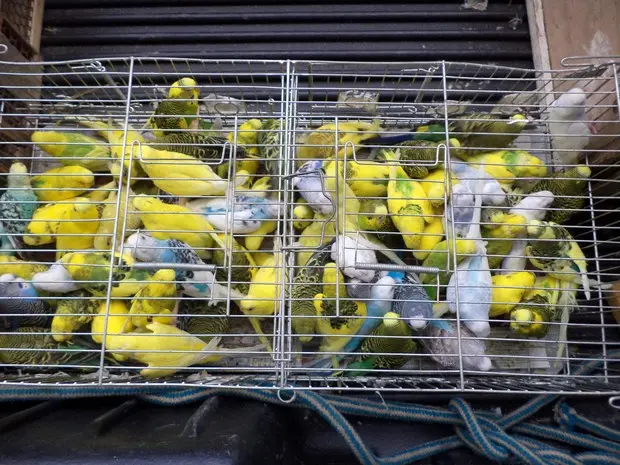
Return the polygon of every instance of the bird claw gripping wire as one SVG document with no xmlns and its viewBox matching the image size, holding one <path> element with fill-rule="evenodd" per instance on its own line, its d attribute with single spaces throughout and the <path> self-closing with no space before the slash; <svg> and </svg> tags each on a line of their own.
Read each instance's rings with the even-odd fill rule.
<svg viewBox="0 0 620 465">
<path fill-rule="evenodd" d="M 353 453 L 362 465 L 406 465 L 465 445 L 482 456 L 501 463 L 519 462 L 531 465 L 603 465 L 620 464 L 620 439 L 617 432 L 579 415 L 561 401 L 555 410 L 560 427 L 547 426 L 526 420 L 559 397 L 555 395 L 542 395 L 534 398 L 503 417 L 486 412 L 475 412 L 463 398 L 454 398 L 446 408 L 382 400 L 378 401 L 327 394 L 322 395 L 308 390 L 293 390 L 297 394 L 291 399 L 282 399 L 281 392 L 265 389 L 193 388 L 181 390 L 155 386 L 54 386 L 34 388 L 7 386 L 0 390 L 0 401 L 44 400 L 104 396 L 121 396 L 134 395 L 145 401 L 166 406 L 182 405 L 217 396 L 238 396 L 272 404 L 311 409 L 317 413 L 343 437 Z M 385 420 L 453 425 L 457 434 L 380 458 L 366 445 L 350 422 L 345 418 L 348 414 Z M 601 364 L 602 357 L 583 364 L 574 372 L 575 376 L 591 373 Z M 585 450 L 574 455 L 537 439 L 549 440 Z M 607 353 L 608 360 L 620 358 L 620 350 Z M 566 425 L 584 430 L 592 434 L 566 431 Z"/>
</svg>

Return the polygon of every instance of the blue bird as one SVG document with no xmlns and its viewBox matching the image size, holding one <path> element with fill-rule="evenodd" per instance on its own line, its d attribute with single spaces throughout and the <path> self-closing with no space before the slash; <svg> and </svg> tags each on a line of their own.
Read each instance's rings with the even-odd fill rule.
<svg viewBox="0 0 620 465">
<path fill-rule="evenodd" d="M 139 261 L 155 263 L 170 264 L 170 269 L 175 269 L 176 277 L 179 287 L 184 294 L 194 297 L 208 298 L 213 305 L 230 297 L 236 300 L 246 297 L 237 291 L 228 288 L 218 283 L 215 279 L 214 273 L 208 270 L 175 268 L 173 264 L 185 264 L 204 265 L 204 262 L 192 248 L 184 242 L 174 239 L 163 240 L 157 239 L 143 232 L 137 232 L 127 238 L 125 245 L 126 251 Z"/>
<path fill-rule="evenodd" d="M 412 273 L 407 273 L 397 280 L 394 292 L 394 303 L 392 311 L 400 315 L 409 325 L 412 329 L 417 330 L 424 328 L 433 317 L 433 304 L 417 276 Z"/>
<path fill-rule="evenodd" d="M 220 197 L 207 200 L 196 200 L 188 203 L 188 208 L 197 213 L 201 214 L 218 230 L 236 234 L 250 234 L 256 232 L 264 221 L 274 220 L 280 218 L 280 206 L 277 199 L 273 199 L 256 196 L 240 195 L 236 195 L 231 203 L 226 197 Z"/>
<path fill-rule="evenodd" d="M 5 274 L 0 276 L 0 313 L 5 328 L 14 331 L 22 327 L 27 326 L 48 327 L 51 317 L 52 312 L 48 304 L 40 298 L 34 286 L 23 279 L 10 274 Z"/>
</svg>

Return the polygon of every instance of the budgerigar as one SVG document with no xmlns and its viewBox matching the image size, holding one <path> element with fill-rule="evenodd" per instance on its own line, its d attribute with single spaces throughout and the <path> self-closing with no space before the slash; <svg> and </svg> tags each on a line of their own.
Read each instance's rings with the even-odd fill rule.
<svg viewBox="0 0 620 465">
<path fill-rule="evenodd" d="M 492 318 L 508 313 L 520 302 L 523 297 L 533 286 L 536 278 L 533 272 L 521 271 L 502 275 L 496 275 L 492 277 L 493 290 L 492 291 L 492 303 L 490 308 L 489 315 Z"/>
<path fill-rule="evenodd" d="M 36 131 L 31 134 L 31 139 L 39 148 L 55 158 L 64 165 L 74 165 L 81 166 L 93 172 L 101 172 L 108 171 L 111 161 L 111 155 L 110 146 L 99 139 L 76 132 L 40 131 Z"/>
<path fill-rule="evenodd" d="M 526 219 L 525 223 L 535 220 L 541 220 L 545 217 L 548 207 L 553 203 L 554 197 L 553 193 L 549 191 L 540 191 L 529 195 L 522 199 L 509 210 L 509 214 L 521 216 Z M 525 229 L 519 233 L 518 238 L 513 241 L 508 252 L 501 253 L 506 256 L 502 263 L 502 272 L 521 271 L 525 269 L 527 262 L 527 258 L 525 254 L 527 243 L 527 239 L 525 239 Z"/>
<path fill-rule="evenodd" d="M 395 232 L 396 228 L 389 215 L 387 203 L 384 199 L 362 199 L 360 202 L 360 212 L 358 216 L 358 224 L 360 229 L 365 231 L 376 232 L 379 236 L 383 236 L 383 234 Z"/>
<path fill-rule="evenodd" d="M 301 231 L 305 230 L 310 224 L 314 218 L 315 214 L 314 210 L 311 208 L 303 197 L 296 200 L 295 205 L 292 212 L 293 216 L 293 225 L 296 230 Z"/>
<path fill-rule="evenodd" d="M 347 366 L 346 374 L 352 376 L 367 374 L 373 370 L 394 370 L 400 368 L 410 359 L 410 355 L 417 351 L 417 345 L 413 338 L 413 334 L 410 328 L 398 314 L 393 312 L 388 312 L 384 316 L 380 324 L 360 346 L 360 360 L 352 363 Z"/>
<path fill-rule="evenodd" d="M 216 278 L 219 282 L 226 283 L 231 282 L 231 288 L 242 294 L 247 295 L 248 289 L 256 266 L 250 253 L 229 234 L 222 240 L 225 241 L 218 244 L 221 246 L 214 250 L 212 260 L 213 264 L 217 265 Z"/>
<path fill-rule="evenodd" d="M 388 207 L 392 220 L 402 236 L 405 244 L 407 248 L 415 250 L 419 248 L 422 236 L 426 223 L 432 221 L 433 217 L 433 210 L 431 205 L 426 196 L 426 194 L 418 182 L 409 178 L 403 170 L 392 164 L 390 173 L 390 180 L 388 184 L 388 190 L 387 199 Z M 392 163 L 394 159 L 390 156 Z"/>
<path fill-rule="evenodd" d="M 60 260 L 55 263 L 46 271 L 37 273 L 32 277 L 33 284 L 38 289 L 63 294 L 81 289 L 86 289 L 92 294 L 99 297 L 107 295 L 108 285 L 108 279 L 110 274 L 111 258 L 110 253 L 104 252 L 89 252 L 79 253 L 68 253 Z M 112 265 L 112 283 L 111 296 L 116 297 L 125 297 L 134 295 L 143 287 L 144 283 L 150 276 L 146 270 L 138 270 L 133 268 L 134 261 L 132 257 L 126 254 L 122 256 L 115 254 L 114 261 Z"/>
<path fill-rule="evenodd" d="M 352 160 L 347 162 L 345 170 L 342 161 L 338 162 L 344 178 L 347 183 L 356 196 L 361 197 L 384 197 L 387 193 L 387 187 L 390 175 L 390 167 L 386 164 L 366 160 L 358 162 Z"/>
<path fill-rule="evenodd" d="M 443 213 L 439 210 L 432 219 L 432 221 L 426 223 L 420 242 L 419 249 L 413 251 L 413 255 L 417 260 L 422 261 L 426 259 L 436 245 L 441 242 L 445 234 Z"/>
<path fill-rule="evenodd" d="M 489 229 L 488 225 L 483 229 L 482 238 L 487 241 L 487 256 L 490 268 L 495 269 L 499 267 L 505 256 L 509 253 L 516 238 L 523 234 L 527 225 L 527 219 L 519 214 L 503 213 L 496 218 L 492 218 L 494 223 Z"/>
<path fill-rule="evenodd" d="M 157 137 L 161 137 L 176 130 L 184 130 L 190 128 L 194 120 L 196 120 L 199 108 L 199 103 L 198 101 L 200 92 L 196 81 L 192 78 L 184 77 L 175 82 L 170 86 L 167 98 L 159 102 L 153 114 L 148 121 L 146 125 L 153 130 L 153 134 Z"/>
<path fill-rule="evenodd" d="M 24 235 L 37 207 L 37 198 L 31 187 L 30 179 L 27 168 L 23 163 L 16 162 L 11 165 L 7 181 L 7 188 L 0 198 L 0 226 L 2 226 L 7 239 L 15 252 L 22 248 L 23 240 Z"/>
<path fill-rule="evenodd" d="M 223 356 L 215 353 L 219 348 L 220 338 L 214 338 L 207 344 L 199 338 L 173 326 L 154 321 L 146 325 L 146 332 L 129 332 L 107 336 L 106 349 L 116 356 L 120 355 L 124 358 L 134 360 L 149 366 L 140 370 L 140 375 L 148 377 L 161 377 L 170 375 L 192 365 L 216 362 Z"/>
<path fill-rule="evenodd" d="M 533 265 L 537 268 L 560 280 L 582 285 L 587 300 L 591 298 L 590 287 L 585 256 L 577 243 L 565 228 L 553 222 L 533 220 L 527 228 L 528 244 L 526 248 L 526 254 Z"/>
<path fill-rule="evenodd" d="M 127 318 L 129 313 L 127 305 L 131 301 L 123 300 L 111 300 L 109 307 L 105 300 L 101 300 L 99 306 L 97 314 L 93 318 L 91 322 L 91 336 L 93 341 L 106 347 L 107 338 L 115 335 L 134 330 L 135 328 Z M 127 357 L 117 354 L 113 357 L 119 361 L 125 361 Z M 106 335 L 106 341 L 103 340 L 104 334 Z"/>
<path fill-rule="evenodd" d="M 207 298 L 212 304 L 227 299 L 229 294 L 234 301 L 244 296 L 233 288 L 229 289 L 216 281 L 213 273 L 208 270 L 189 270 L 181 268 L 175 268 L 174 264 L 185 264 L 204 265 L 204 262 L 190 246 L 183 242 L 176 239 L 161 240 L 153 237 L 143 232 L 133 234 L 126 239 L 124 252 L 132 255 L 137 261 L 146 262 L 168 264 L 170 268 L 175 269 L 175 278 L 182 293 L 197 298 Z"/>
<path fill-rule="evenodd" d="M 246 297 L 240 300 L 239 307 L 243 313 L 249 317 L 250 322 L 261 341 L 271 352 L 271 345 L 265 336 L 260 325 L 259 319 L 265 317 L 278 314 L 280 310 L 280 305 L 281 295 L 283 288 L 282 284 L 283 278 L 283 265 L 280 251 L 274 251 L 273 256 L 259 268 L 253 276 Z"/>
<path fill-rule="evenodd" d="M 202 200 L 191 201 L 186 205 L 189 209 L 204 216 L 216 230 L 234 234 L 251 234 L 256 232 L 261 226 L 263 222 L 279 218 L 281 209 L 277 198 L 268 198 L 246 195 L 237 195 L 230 199 L 224 197 Z"/>
<path fill-rule="evenodd" d="M 297 189 L 310 207 L 317 213 L 325 215 L 331 215 L 335 210 L 335 202 L 326 187 L 326 174 L 323 168 L 323 161 L 319 160 L 307 162 L 298 169 L 295 176 L 292 180 L 293 187 Z"/>
<path fill-rule="evenodd" d="M 316 295 L 322 292 L 322 288 L 321 281 L 323 273 L 323 268 L 331 259 L 331 255 L 332 241 L 317 248 L 304 265 L 297 268 L 292 287 L 290 296 L 291 302 L 291 324 L 294 332 L 299 335 L 300 341 L 304 343 L 310 342 L 315 331 L 315 326 L 316 322 L 315 318 L 316 312 L 313 301 Z"/>
<path fill-rule="evenodd" d="M 437 299 L 438 291 L 438 286 L 443 287 L 448 284 L 451 274 L 457 264 L 464 260 L 468 256 L 476 253 L 476 242 L 465 239 L 457 239 L 454 245 L 456 249 L 457 259 L 455 264 L 453 258 L 453 243 L 446 240 L 437 243 L 423 262 L 423 267 L 435 267 L 441 270 L 438 274 L 428 273 L 424 273 L 420 274 L 420 279 L 427 294 L 433 301 Z"/>
<path fill-rule="evenodd" d="M 536 183 L 531 190 L 531 193 L 543 191 L 551 191 L 554 195 L 553 203 L 550 206 L 545 219 L 560 224 L 564 224 L 584 206 L 585 202 L 585 191 L 591 172 L 590 168 L 585 165 L 577 165 L 579 166 L 555 174 L 552 178 L 544 179 Z"/>
<path fill-rule="evenodd" d="M 331 259 L 338 263 L 344 274 L 350 278 L 356 278 L 369 283 L 374 277 L 375 273 L 371 270 L 364 270 L 359 268 L 355 263 L 368 264 L 377 264 L 377 257 L 375 251 L 361 244 L 356 243 L 355 239 L 347 236 L 341 235 L 338 239 L 334 241 L 331 247 Z"/>
<path fill-rule="evenodd" d="M 427 325 L 429 321 L 433 316 L 433 305 L 419 279 L 414 273 L 407 273 L 400 279 L 396 279 L 396 286 L 394 290 L 394 303 L 391 310 L 401 316 L 412 329 L 418 330 Z"/>
<path fill-rule="evenodd" d="M 481 371 L 489 371 L 492 367 L 491 359 L 486 356 L 486 344 L 466 326 L 460 325 L 460 338 L 457 338 L 457 322 L 448 320 L 440 320 L 427 325 L 422 332 L 423 338 L 418 339 L 425 349 L 440 366 L 446 369 L 460 369 L 460 359 L 464 370 Z"/>
<path fill-rule="evenodd" d="M 534 287 L 526 294 L 521 302 L 510 313 L 511 322 L 510 326 L 512 331 L 521 336 L 527 337 L 544 338 L 551 328 L 550 322 L 562 321 L 564 312 L 570 312 L 576 305 L 576 284 L 559 280 L 548 275 L 544 275 L 537 278 Z M 560 333 L 566 331 L 566 325 L 561 325 Z M 559 335 L 560 340 L 565 340 L 565 336 Z"/>
<path fill-rule="evenodd" d="M 505 193 L 498 181 L 484 171 L 472 168 L 469 164 L 453 160 L 451 164 L 452 171 L 459 181 L 460 188 L 467 187 L 469 191 L 474 192 L 476 188 L 476 183 L 483 182 L 482 195 L 482 205 L 500 206 L 505 204 Z M 453 191 L 458 188 L 453 184 Z"/>
<path fill-rule="evenodd" d="M 323 352 L 330 352 L 335 355 L 342 351 L 352 335 L 356 334 L 364 323 L 367 313 L 366 304 L 361 301 L 356 301 L 348 299 L 344 277 L 337 267 L 335 263 L 331 262 L 325 265 L 322 278 L 323 286 L 323 291 L 315 295 L 314 302 L 317 317 L 316 324 L 317 333 L 323 336 L 319 350 Z M 333 367 L 338 366 L 338 360 L 336 356 L 333 361 Z M 336 317 L 338 311 L 340 316 Z"/>
<path fill-rule="evenodd" d="M 229 181 L 218 176 L 209 165 L 191 156 L 180 153 L 155 149 L 145 145 L 134 150 L 133 158 L 139 160 L 142 167 L 157 187 L 169 194 L 177 196 L 199 196 L 222 195 L 228 191 Z M 241 185 L 247 181 L 247 172 L 238 171 L 234 181 L 234 185 Z"/>
<path fill-rule="evenodd" d="M 46 271 L 49 267 L 49 265 L 42 263 L 25 261 L 14 257 L 0 254 L 0 275 L 5 274 L 10 274 L 24 279 L 30 281 L 35 273 Z"/>
<path fill-rule="evenodd" d="M 96 204 L 92 203 L 87 199 L 82 197 L 77 197 L 74 201 L 61 217 L 56 232 L 56 259 L 60 259 L 64 254 L 74 251 L 84 251 L 93 248 L 94 242 L 94 237 L 98 230 L 99 226 L 99 212 Z"/>
<path fill-rule="evenodd" d="M 224 137 L 198 133 L 188 132 L 170 134 L 163 137 L 154 139 L 147 144 L 152 147 L 159 150 L 171 152 L 175 152 L 191 156 L 199 160 L 207 161 L 226 160 L 231 157 L 233 150 L 231 143 Z M 236 148 L 237 152 L 237 157 L 241 158 L 246 156 L 244 148 L 238 145 Z"/>
<path fill-rule="evenodd" d="M 101 216 L 98 228 L 93 242 L 94 248 L 102 251 L 111 250 L 114 242 L 116 249 L 119 249 L 123 242 L 124 238 L 123 232 L 129 234 L 140 227 L 141 223 L 140 215 L 133 205 L 133 199 L 136 195 L 129 186 L 123 185 L 120 193 L 114 189 L 107 198 L 101 212 Z M 114 222 L 117 217 L 116 226 L 116 230 Z"/>
<path fill-rule="evenodd" d="M 145 328 L 149 322 L 156 321 L 166 324 L 172 323 L 174 316 L 174 312 L 177 301 L 177 287 L 175 281 L 175 272 L 171 269 L 160 269 L 154 274 L 150 280 L 145 283 L 143 288 L 138 291 L 133 300 L 129 311 L 132 324 L 139 328 Z"/>
<path fill-rule="evenodd" d="M 459 150 L 453 150 L 454 154 L 466 161 L 472 156 L 484 152 L 505 149 L 518 137 L 527 124 L 527 118 L 520 114 L 513 115 L 508 118 L 501 115 L 478 113 L 454 118 L 449 124 L 450 136 L 456 138 L 462 146 Z"/>
<path fill-rule="evenodd" d="M 133 199 L 133 205 L 138 212 L 145 227 L 155 238 L 164 240 L 169 239 L 177 239 L 186 243 L 195 249 L 202 256 L 208 253 L 213 244 L 213 238 L 211 234 L 214 229 L 203 215 L 198 214 L 183 206 L 167 204 L 153 197 L 139 195 Z"/>
<path fill-rule="evenodd" d="M 14 330 L 26 326 L 40 326 L 44 327 L 49 326 L 52 311 L 49 305 L 40 297 L 34 286 L 23 279 L 10 274 L 2 274 L 0 277 L 0 320 L 4 320 L 4 329 Z"/>
<path fill-rule="evenodd" d="M 303 144 L 298 145 L 296 151 L 297 158 L 302 159 L 323 159 L 331 157 L 335 155 L 340 159 L 345 158 L 345 152 L 347 157 L 352 157 L 354 153 L 364 141 L 374 138 L 381 129 L 380 121 L 377 120 L 372 122 L 358 121 L 339 121 L 338 124 L 334 123 L 328 123 L 323 125 L 308 135 Z"/>
<path fill-rule="evenodd" d="M 457 238 L 464 238 L 468 234 L 475 211 L 475 197 L 473 192 L 467 184 L 460 183 L 452 188 L 452 192 L 445 210 L 445 229 L 450 239 L 453 230 Z"/>
<path fill-rule="evenodd" d="M 520 150 L 501 150 L 482 154 L 469 158 L 469 162 L 472 168 L 477 170 L 480 165 L 484 168 L 485 173 L 489 175 L 503 186 L 508 187 L 517 182 L 521 182 L 530 181 L 547 176 L 547 168 L 542 160 L 526 151 Z"/>
<path fill-rule="evenodd" d="M 366 302 L 366 318 L 356 334 L 351 336 L 350 339 L 342 349 L 341 355 L 318 359 L 311 363 L 307 368 L 325 368 L 334 367 L 336 363 L 341 361 L 346 356 L 343 354 L 350 354 L 356 351 L 362 343 L 365 338 L 374 331 L 381 322 L 386 313 L 390 312 L 394 301 L 394 294 L 396 282 L 404 280 L 404 274 L 401 272 L 388 272 L 373 284 L 371 288 L 369 298 Z"/>
<path fill-rule="evenodd" d="M 52 169 L 33 177 L 31 183 L 34 193 L 40 201 L 47 202 L 53 202 L 71 199 L 75 198 L 84 193 L 94 185 L 95 179 L 93 173 L 89 170 L 81 166 L 72 165 Z"/>
<path fill-rule="evenodd" d="M 229 331 L 230 319 L 226 316 L 227 302 L 220 302 L 213 306 L 207 301 L 203 299 L 193 298 L 185 298 L 180 301 L 177 318 L 177 327 L 182 330 L 197 337 L 207 343 L 211 341 L 214 337 L 219 337 Z"/>
<path fill-rule="evenodd" d="M 13 333 L 0 335 L 0 360 L 3 364 L 19 366 L 20 369 L 31 369 L 41 373 L 47 367 L 53 367 L 53 371 L 57 371 L 59 367 L 90 369 L 96 369 L 100 362 L 101 353 L 97 348 L 79 345 L 74 342 L 67 342 L 61 343 L 54 341 L 49 328 L 33 327 L 23 327 Z"/>
<path fill-rule="evenodd" d="M 586 147 L 592 134 L 586 115 L 586 104 L 587 96 L 582 88 L 573 88 L 556 99 L 550 107 L 548 125 L 551 138 L 551 143 L 554 150 L 554 164 L 559 165 L 576 165 L 582 150 Z"/>
<path fill-rule="evenodd" d="M 72 339 L 72 333 L 84 325 L 91 322 L 95 315 L 98 313 L 101 301 L 92 298 L 92 295 L 87 290 L 80 290 L 66 294 L 66 299 L 62 299 L 58 300 L 56 310 L 51 325 L 54 340 L 58 342 L 63 342 Z"/>
<path fill-rule="evenodd" d="M 442 166 L 445 161 L 445 149 L 437 149 L 441 143 L 422 140 L 413 140 L 401 143 L 392 148 L 399 151 L 399 163 L 407 175 L 413 179 L 420 179 L 426 177 L 429 173 Z M 390 161 L 385 156 L 385 151 L 380 150 L 377 155 L 378 160 Z M 456 139 L 450 139 L 450 145 L 458 148 L 460 145 Z"/>
<path fill-rule="evenodd" d="M 262 123 L 262 128 L 258 133 L 257 142 L 259 145 L 260 154 L 267 172 L 273 176 L 277 176 L 281 174 L 280 169 L 283 165 L 284 135 L 281 119 L 270 119 Z"/>
<path fill-rule="evenodd" d="M 459 312 L 459 317 L 464 320 L 466 326 L 479 337 L 486 337 L 490 331 L 488 319 L 492 295 L 492 288 L 491 275 L 484 242 L 481 239 L 480 224 L 482 192 L 482 183 L 480 180 L 476 185 L 474 212 L 466 239 L 476 242 L 476 252 L 461 262 L 452 276 L 448 285 L 446 298 L 450 311 L 454 313 Z"/>
</svg>

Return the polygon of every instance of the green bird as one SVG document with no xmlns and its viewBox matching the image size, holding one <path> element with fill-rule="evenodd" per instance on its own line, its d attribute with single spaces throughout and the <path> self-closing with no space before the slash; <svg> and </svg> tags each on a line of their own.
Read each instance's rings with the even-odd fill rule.
<svg viewBox="0 0 620 465">
<path fill-rule="evenodd" d="M 571 169 L 556 174 L 550 178 L 541 180 L 535 184 L 530 193 L 545 191 L 551 191 L 554 195 L 554 199 L 546 215 L 545 219 L 560 224 L 566 223 L 579 209 L 583 208 L 585 201 L 585 190 L 587 182 L 591 174 L 590 168 L 585 165 L 579 165 Z"/>
<path fill-rule="evenodd" d="M 448 124 L 450 135 L 460 142 L 461 148 L 452 152 L 457 156 L 465 161 L 471 156 L 489 151 L 501 150 L 509 147 L 527 125 L 527 119 L 524 115 L 518 114 L 506 118 L 506 116 L 481 113 L 476 113 L 455 118 Z"/>
<path fill-rule="evenodd" d="M 360 211 L 358 215 L 358 225 L 361 230 L 376 232 L 380 238 L 386 233 L 396 232 L 397 230 L 389 214 L 387 203 L 384 199 L 363 199 L 360 200 Z"/>
<path fill-rule="evenodd" d="M 283 149 L 283 133 L 284 133 L 280 119 L 269 119 L 263 123 L 261 130 L 258 132 L 257 141 L 259 145 L 260 154 L 264 161 L 264 165 L 267 173 L 273 176 L 280 176 L 280 171 Z"/>
<path fill-rule="evenodd" d="M 398 149 L 400 154 L 398 159 L 403 169 L 411 179 L 421 179 L 426 177 L 431 172 L 443 166 L 446 151 L 442 150 L 438 153 L 437 147 L 446 140 L 437 142 L 424 140 L 410 140 L 395 145 L 394 150 Z M 384 151 L 379 151 L 376 158 L 381 161 L 389 161 L 390 157 L 386 155 Z M 460 148 L 460 142 L 456 139 L 450 139 L 450 147 L 456 149 Z"/>
<path fill-rule="evenodd" d="M 8 176 L 7 184 L 7 188 L 0 198 L 0 227 L 3 227 L 6 234 L 6 242 L 10 243 L 12 250 L 15 251 L 20 250 L 23 246 L 22 237 L 26 232 L 28 225 L 32 218 L 37 207 L 37 198 L 31 187 L 31 182 L 27 167 L 22 163 L 16 162 L 11 165 Z"/>
<path fill-rule="evenodd" d="M 417 343 L 412 339 L 413 333 L 408 324 L 397 314 L 393 312 L 388 312 L 384 316 L 379 326 L 363 342 L 360 349 L 360 360 L 350 364 L 347 371 L 352 377 L 367 374 L 372 370 L 392 370 L 400 368 L 410 359 L 409 355 L 418 351 Z"/>
<path fill-rule="evenodd" d="M 0 335 L 0 362 L 9 365 L 20 365 L 20 369 L 34 369 L 39 372 L 46 367 L 68 367 L 84 369 L 89 367 L 96 368 L 100 363 L 101 350 L 97 345 L 89 344 L 84 337 L 77 344 L 75 341 L 59 343 L 54 340 L 49 329 L 38 327 L 23 327 L 14 332 Z M 107 363 L 119 364 L 106 358 Z"/>
<path fill-rule="evenodd" d="M 66 294 L 64 298 L 57 301 L 57 307 L 51 326 L 54 340 L 60 342 L 69 341 L 72 337 L 72 333 L 84 325 L 91 322 L 94 317 L 98 313 L 101 301 L 93 298 L 89 292 L 83 289 Z"/>
<path fill-rule="evenodd" d="M 153 140 L 149 145 L 156 149 L 180 153 L 192 156 L 201 160 L 228 160 L 232 153 L 232 148 L 229 141 L 225 137 L 221 137 L 205 134 L 187 132 L 170 134 Z M 241 158 L 247 156 L 245 149 L 241 146 L 237 144 L 237 157 Z"/>
<path fill-rule="evenodd" d="M 315 331 L 316 321 L 315 322 L 316 310 L 314 304 L 314 299 L 316 295 L 322 293 L 322 284 L 323 270 L 326 264 L 331 261 L 331 249 L 333 240 L 318 248 L 298 271 L 294 278 L 290 295 L 291 303 L 291 323 L 294 332 L 298 334 L 304 334 L 304 336 L 300 336 L 300 341 L 304 343 L 310 342 Z"/>
<path fill-rule="evenodd" d="M 533 265 L 537 268 L 546 272 L 550 276 L 559 280 L 582 285 L 587 300 L 591 298 L 589 280 L 587 274 L 587 264 L 585 256 L 577 243 L 564 227 L 552 222 L 532 220 L 526 230 L 529 241 L 526 250 L 526 254 Z"/>
<path fill-rule="evenodd" d="M 174 131 L 189 129 L 193 121 L 197 119 L 199 107 L 198 101 L 199 97 L 199 91 L 197 83 L 193 78 L 185 77 L 171 84 L 167 99 L 160 102 L 153 114 L 145 124 L 153 130 L 153 134 L 157 137 L 161 137 Z"/>
<path fill-rule="evenodd" d="M 216 281 L 225 283 L 229 281 L 228 269 L 225 267 L 230 265 L 230 283 L 234 290 L 246 295 L 249 289 L 252 276 L 251 270 L 252 266 L 248 258 L 246 250 L 237 242 L 232 240 L 232 250 L 230 263 L 227 263 L 225 251 L 220 248 L 213 251 L 212 258 L 213 263 L 218 267 L 216 274 Z"/>
<path fill-rule="evenodd" d="M 476 250 L 475 240 L 457 239 L 455 244 L 457 256 L 457 263 L 453 264 L 453 248 L 452 243 L 445 240 L 436 244 L 423 262 L 423 267 L 434 267 L 440 270 L 439 274 L 427 273 L 420 274 L 420 279 L 428 295 L 431 300 L 436 300 L 438 293 L 438 279 L 440 288 L 445 287 L 449 282 L 451 274 L 455 270 L 457 265 L 469 255 L 475 254 Z"/>
<path fill-rule="evenodd" d="M 189 298 L 185 296 L 180 301 L 178 310 L 177 323 L 178 328 L 192 334 L 207 343 L 212 339 L 218 335 L 227 334 L 229 327 L 229 318 L 226 316 L 227 302 L 219 302 L 211 307 L 206 300 L 195 298 Z"/>
</svg>

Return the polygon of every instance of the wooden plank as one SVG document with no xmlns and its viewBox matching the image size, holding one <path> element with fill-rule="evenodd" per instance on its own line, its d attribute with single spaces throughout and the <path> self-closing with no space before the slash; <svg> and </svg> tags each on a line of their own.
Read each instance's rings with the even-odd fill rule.
<svg viewBox="0 0 620 465">
<path fill-rule="evenodd" d="M 33 0 L 32 11 L 32 16 L 30 34 L 29 41 L 34 50 L 38 52 L 40 51 L 41 36 L 43 24 L 43 19 L 45 0 Z"/>
</svg>

